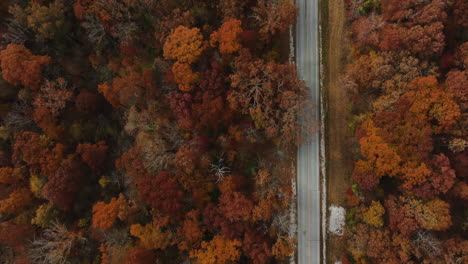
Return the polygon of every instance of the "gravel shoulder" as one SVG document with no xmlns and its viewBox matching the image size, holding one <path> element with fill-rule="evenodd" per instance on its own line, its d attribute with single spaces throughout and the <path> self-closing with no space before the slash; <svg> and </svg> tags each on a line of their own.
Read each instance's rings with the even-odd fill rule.
<svg viewBox="0 0 468 264">
<path fill-rule="evenodd" d="M 323 0 L 321 4 L 322 34 L 322 75 L 323 89 L 326 94 L 326 111 L 327 115 L 326 120 L 327 178 L 327 208 L 331 205 L 343 205 L 345 200 L 345 192 L 350 183 L 350 178 L 352 170 L 352 140 L 353 136 L 348 126 L 352 119 L 352 115 L 348 108 L 350 101 L 345 90 L 340 86 L 339 79 L 346 64 L 346 57 L 349 52 L 350 45 L 346 36 L 349 31 L 346 27 L 345 10 L 345 5 L 344 0 Z M 327 262 L 332 263 L 340 259 L 341 255 L 345 250 L 345 241 L 339 237 L 328 234 L 326 239 L 327 243 Z M 329 210 L 322 210 L 323 213 L 327 212 Z"/>
</svg>

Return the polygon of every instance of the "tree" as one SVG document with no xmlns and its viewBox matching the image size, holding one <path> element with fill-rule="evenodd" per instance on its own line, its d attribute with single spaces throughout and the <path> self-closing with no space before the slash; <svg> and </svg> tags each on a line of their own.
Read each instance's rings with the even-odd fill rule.
<svg viewBox="0 0 468 264">
<path fill-rule="evenodd" d="M 263 0 L 259 0 L 257 6 L 253 8 L 254 14 L 254 18 L 259 26 L 260 30 L 259 31 L 263 38 L 266 39 L 270 36 L 277 33 L 281 33 L 286 31 L 290 25 L 294 25 L 296 21 L 298 9 L 292 0 L 287 0 L 269 1 Z"/>
<path fill-rule="evenodd" d="M 290 240 L 292 239 L 287 239 L 279 237 L 278 237 L 275 243 L 272 248 L 272 255 L 278 260 L 282 260 L 289 256 L 291 256 L 294 251 L 293 245 L 294 245 L 293 241 Z"/>
<path fill-rule="evenodd" d="M 432 234 L 428 232 L 417 232 L 414 239 L 413 238 L 413 243 L 415 246 L 415 250 L 418 255 L 428 256 L 425 258 L 429 259 L 436 256 L 439 256 L 442 250 L 442 243 Z"/>
<path fill-rule="evenodd" d="M 415 218 L 412 208 L 408 206 L 404 206 L 404 201 L 405 201 L 403 197 L 398 198 L 394 196 L 390 196 L 385 200 L 384 204 L 389 217 L 389 226 L 392 231 L 397 231 L 401 232 L 405 236 L 413 234 L 415 230 L 420 230 L 421 228 L 420 224 Z"/>
<path fill-rule="evenodd" d="M 226 21 L 232 19 L 239 19 L 244 18 L 245 14 L 244 13 L 244 9 L 246 5 L 246 1 L 232 0 L 220 0 L 217 5 L 217 8 L 222 15 L 222 18 Z"/>
<path fill-rule="evenodd" d="M 1 168 L 0 169 L 0 184 L 14 184 L 20 182 L 21 182 L 26 179 L 26 168 L 22 167 L 17 168 L 7 167 L 3 167 Z"/>
<path fill-rule="evenodd" d="M 175 81 L 178 85 L 179 89 L 180 90 L 184 92 L 189 92 L 194 88 L 193 84 L 197 82 L 199 77 L 198 74 L 193 72 L 189 64 L 185 63 L 183 63 L 175 62 L 173 66 L 172 67 L 172 72 L 174 76 Z"/>
<path fill-rule="evenodd" d="M 406 197 L 401 197 L 397 198 L 391 195 L 385 202 L 385 206 L 389 216 L 390 228 L 395 231 L 397 230 L 406 235 L 411 235 L 415 231 L 423 229 L 440 231 L 449 229 L 448 228 L 452 225 L 450 211 L 450 205 L 447 203 L 437 198 L 426 202 L 424 201 Z"/>
<path fill-rule="evenodd" d="M 197 210 L 191 210 L 186 214 L 186 218 L 183 222 L 183 225 L 178 231 L 184 239 L 178 243 L 178 248 L 183 251 L 189 251 L 194 248 L 198 248 L 201 242 L 203 237 L 203 233 L 204 229 L 200 224 L 199 217 L 200 219 L 200 212 Z"/>
<path fill-rule="evenodd" d="M 253 207 L 253 203 L 242 194 L 238 192 L 229 192 L 221 194 L 219 205 L 219 209 L 223 216 L 232 222 L 241 221 L 245 222 L 250 220 Z"/>
<path fill-rule="evenodd" d="M 120 194 L 117 200 L 114 196 L 108 204 L 103 202 L 99 202 L 94 205 L 92 209 L 93 213 L 92 226 L 100 229 L 107 230 L 111 228 L 114 224 L 117 218 L 123 221 L 126 220 L 121 216 L 125 216 L 128 212 L 129 208 L 128 207 L 128 203 L 124 196 Z"/>
<path fill-rule="evenodd" d="M 456 0 L 454 4 L 453 5 L 453 12 L 455 19 L 457 23 L 458 24 L 463 26 L 466 27 L 468 26 L 468 15 L 467 17 L 468 9 L 468 3 L 465 2 L 467 1 L 460 0 Z"/>
<path fill-rule="evenodd" d="M 270 139 L 282 135 L 280 143 L 288 143 L 300 141 L 297 137 L 298 131 L 308 132 L 308 129 L 300 126 L 298 117 L 302 112 L 307 94 L 303 82 L 298 79 L 297 72 L 295 66 L 291 64 L 277 64 L 273 62 L 266 63 L 261 60 L 253 60 L 250 54 L 247 50 L 242 50 L 240 56 L 236 58 L 235 63 L 236 72 L 230 76 L 232 89 L 228 93 L 227 99 L 231 109 L 239 111 L 243 114 L 248 114 L 254 122 L 256 127 L 262 129 Z"/>
<path fill-rule="evenodd" d="M 31 2 L 29 6 L 24 10 L 28 14 L 27 19 L 27 24 L 30 29 L 36 33 L 36 38 L 40 41 L 50 40 L 56 38 L 57 36 L 66 32 L 67 23 L 65 15 L 65 6 L 61 0 L 56 0 L 47 6 L 40 5 L 38 2 Z"/>
<path fill-rule="evenodd" d="M 143 82 L 143 79 L 140 73 L 135 72 L 131 72 L 121 77 L 115 77 L 111 83 L 106 82 L 102 84 L 98 85 L 98 91 L 103 94 L 106 99 L 112 106 L 116 108 L 120 108 L 123 106 L 129 106 L 141 103 L 144 98 L 143 97 L 145 89 L 146 88 Z"/>
<path fill-rule="evenodd" d="M 72 252 L 75 251 L 86 242 L 86 239 L 78 234 L 71 232 L 63 224 L 55 223 L 43 231 L 43 236 L 32 241 L 32 248 L 30 251 L 30 256 L 34 263 L 66 263 Z"/>
<path fill-rule="evenodd" d="M 211 34 L 210 39 L 210 43 L 213 48 L 219 45 L 219 50 L 221 54 L 226 55 L 234 53 L 240 50 L 241 46 L 239 36 L 242 31 L 241 20 L 231 19 L 224 22 L 219 29 Z"/>
<path fill-rule="evenodd" d="M 45 228 L 51 224 L 54 219 L 58 216 L 58 211 L 55 209 L 53 204 L 49 203 L 46 203 L 39 206 L 36 211 L 36 216 L 31 220 L 31 224 L 34 224 L 42 228 Z"/>
<path fill-rule="evenodd" d="M 98 95 L 95 93 L 90 92 L 86 90 L 81 90 L 79 94 L 76 96 L 75 101 L 75 106 L 78 111 L 79 112 L 85 115 L 89 115 L 96 112 L 97 109 L 100 101 Z"/>
<path fill-rule="evenodd" d="M 189 130 L 193 129 L 194 125 L 194 121 L 192 115 L 192 109 L 193 97 L 190 93 L 180 92 L 173 92 L 168 95 L 169 104 L 173 113 L 177 117 L 178 125 L 181 129 L 185 130 Z"/>
<path fill-rule="evenodd" d="M 270 262 L 272 256 L 271 251 L 271 245 L 266 236 L 257 230 L 247 230 L 245 233 L 243 243 L 242 250 L 246 256 L 250 258 L 253 264 L 257 264 L 268 263 Z"/>
<path fill-rule="evenodd" d="M 229 240 L 220 235 L 216 235 L 210 242 L 202 241 L 200 250 L 194 250 L 190 252 L 190 257 L 197 259 L 198 263 L 203 264 L 231 263 L 235 263 L 239 260 L 240 256 L 240 248 L 242 244 L 239 240 Z"/>
<path fill-rule="evenodd" d="M 152 207 L 168 215 L 177 216 L 181 214 L 182 202 L 184 194 L 178 185 L 176 180 L 167 172 L 162 172 L 158 173 L 157 177 L 153 177 L 149 175 L 144 176 L 140 179 L 137 180 L 137 185 L 141 198 Z"/>
<path fill-rule="evenodd" d="M 372 201 L 372 204 L 367 208 L 365 210 L 363 214 L 363 221 L 369 225 L 376 227 L 382 227 L 384 223 L 383 221 L 383 217 L 382 217 L 385 212 L 384 208 L 379 201 Z"/>
<path fill-rule="evenodd" d="M 73 94 L 71 90 L 67 88 L 67 82 L 63 78 L 59 78 L 55 81 L 46 80 L 45 84 L 40 88 L 40 93 L 37 94 L 33 102 L 34 107 L 39 108 L 43 107 L 49 110 L 49 111 L 54 117 L 58 116 L 61 110 L 65 109 L 67 102 L 71 101 Z"/>
<path fill-rule="evenodd" d="M 425 181 L 420 183 L 420 185 L 413 189 L 416 195 L 422 198 L 427 199 L 432 198 L 436 195 L 442 193 L 447 193 L 452 187 L 454 185 L 456 176 L 455 171 L 451 168 L 449 159 L 443 154 L 434 155 L 432 159 L 432 171 L 429 177 L 426 178 Z"/>
<path fill-rule="evenodd" d="M 459 103 L 462 113 L 468 109 L 468 93 L 467 89 L 468 85 L 468 71 L 451 70 L 451 71 L 447 73 L 445 82 L 446 86 L 447 92 L 453 96 L 453 98 Z"/>
<path fill-rule="evenodd" d="M 364 224 L 361 223 L 357 224 L 350 237 L 348 240 L 348 249 L 351 254 L 356 261 L 360 261 L 361 258 L 365 256 L 367 245 L 369 238 L 369 227 Z"/>
<path fill-rule="evenodd" d="M 199 88 L 196 92 L 193 99 L 192 110 L 193 119 L 196 120 L 195 124 L 198 129 L 218 127 L 219 123 L 225 121 L 230 120 L 231 116 L 231 113 L 227 107 L 225 101 L 227 88 L 229 87 L 228 78 L 225 73 L 225 70 L 221 64 L 212 62 L 211 67 L 201 73 L 199 84 Z"/>
<path fill-rule="evenodd" d="M 390 50 L 399 51 L 401 48 L 406 49 L 423 57 L 429 57 L 441 54 L 445 45 L 445 37 L 443 33 L 444 23 L 447 17 L 446 10 L 448 6 L 445 1 L 435 0 L 422 3 L 422 2 L 412 0 L 408 1 L 390 1 L 386 0 L 382 2 L 382 16 L 390 25 L 388 30 L 382 31 L 383 41 L 380 45 L 383 50 Z"/>
<path fill-rule="evenodd" d="M 0 65 L 2 72 L 2 76 L 4 80 L 14 85 L 22 85 L 33 90 L 37 90 L 39 88 L 42 81 L 42 67 L 51 63 L 51 58 L 47 56 L 39 56 L 33 55 L 31 51 L 24 47 L 23 45 L 9 44 L 6 48 L 0 52 Z"/>
<path fill-rule="evenodd" d="M 7 250 L 9 248 L 13 250 L 11 258 L 17 257 L 15 260 L 18 260 L 27 250 L 30 240 L 34 234 L 34 227 L 27 223 L 17 222 L 18 217 L 7 221 L 3 221 L 0 225 L 0 243 L 2 246 L 2 260 L 8 261 L 10 257 Z"/>
<path fill-rule="evenodd" d="M 155 32 L 155 37 L 159 44 L 163 45 L 166 39 L 177 27 L 182 26 L 189 28 L 195 23 L 195 19 L 190 11 L 185 11 L 179 8 L 175 8 L 165 15 L 159 24 L 158 23 L 157 29 Z"/>
<path fill-rule="evenodd" d="M 435 128 L 436 134 L 450 130 L 455 125 L 461 114 L 460 112 L 460 108 L 451 95 L 441 89 L 437 81 L 436 76 L 415 78 L 408 86 L 412 91 L 407 92 L 404 96 L 410 100 L 414 98 L 418 98 L 418 100 L 414 101 L 411 106 L 408 114 L 415 116 L 426 116 L 431 121 L 433 120 L 439 123 Z"/>
<path fill-rule="evenodd" d="M 380 131 L 371 120 L 367 120 L 361 125 L 362 133 L 365 135 L 358 140 L 361 147 L 361 153 L 366 160 L 360 160 L 357 162 L 353 172 L 353 177 L 360 185 L 360 187 L 366 190 L 370 190 L 376 187 L 380 178 L 386 176 L 394 177 L 399 173 L 401 158 L 389 144 L 385 142 L 383 138 L 378 135 Z"/>
<path fill-rule="evenodd" d="M 383 0 L 382 3 L 382 10 L 383 16 L 387 22 L 403 22 L 402 24 L 414 25 L 415 23 L 422 24 L 432 23 L 431 22 L 444 20 L 447 16 L 445 9 L 447 5 L 444 1 L 434 0 L 428 1 L 424 3 L 414 0 L 399 1 Z"/>
<path fill-rule="evenodd" d="M 372 15 L 368 17 L 363 15 L 353 22 L 351 27 L 357 44 L 363 47 L 370 46 L 378 46 L 380 38 L 379 37 L 379 30 L 384 24 L 381 16 Z"/>
<path fill-rule="evenodd" d="M 59 140 L 59 141 L 64 139 L 65 129 L 62 125 L 58 124 L 58 119 L 54 117 L 52 113 L 45 107 L 39 107 L 34 110 L 33 114 L 33 118 L 36 123 L 38 127 L 40 127 L 45 134 L 51 138 L 55 140 Z"/>
<path fill-rule="evenodd" d="M 437 198 L 429 201 L 420 207 L 416 207 L 414 213 L 416 216 L 416 218 L 420 223 L 423 228 L 430 230 L 440 231 L 447 230 L 452 224 L 450 212 L 450 204 Z"/>
<path fill-rule="evenodd" d="M 4 217 L 8 215 L 18 214 L 22 212 L 26 207 L 31 205 L 33 201 L 33 197 L 31 192 L 28 188 L 22 187 L 24 188 L 19 188 L 14 190 L 10 193 L 6 199 L 0 200 L 0 217 Z"/>
<path fill-rule="evenodd" d="M 163 50 L 165 59 L 172 59 L 176 60 L 181 63 L 191 64 L 195 62 L 201 54 L 203 50 L 203 37 L 198 28 L 194 28 L 190 29 L 184 26 L 179 26 L 168 36 L 164 44 Z"/>
<path fill-rule="evenodd" d="M 14 164 L 20 164 L 24 162 L 30 167 L 30 171 L 36 172 L 40 172 L 45 176 L 49 177 L 55 173 L 63 159 L 65 154 L 65 146 L 59 143 L 58 144 L 54 144 L 51 139 L 46 136 L 35 133 L 33 132 L 25 131 L 17 134 L 15 137 L 13 148 L 13 154 L 12 159 Z"/>
<path fill-rule="evenodd" d="M 152 250 L 147 249 L 137 246 L 138 247 L 133 247 L 128 250 L 124 259 L 121 263 L 124 264 L 153 264 L 155 259 L 157 258 L 157 257 L 156 253 Z"/>
<path fill-rule="evenodd" d="M 241 239 L 241 238 L 245 231 L 247 226 L 244 222 L 233 222 L 229 220 L 221 213 L 219 209 L 216 205 L 212 203 L 208 203 L 204 210 L 203 217 L 203 222 L 208 231 L 214 233 L 218 232 L 220 230 L 225 237 L 229 239 Z"/>
<path fill-rule="evenodd" d="M 258 202 L 253 208 L 252 213 L 252 221 L 256 222 L 259 221 L 270 221 L 272 217 L 273 213 L 273 208 L 274 200 L 261 198 Z"/>
<path fill-rule="evenodd" d="M 456 238 L 451 238 L 445 241 L 443 245 L 445 249 L 443 255 L 445 262 L 448 264 L 465 263 L 468 259 L 468 241 L 463 239 L 459 237 L 454 237 Z"/>
<path fill-rule="evenodd" d="M 140 238 L 140 243 L 143 248 L 150 249 L 161 249 L 163 250 L 170 246 L 176 243 L 170 230 L 164 231 L 162 230 L 163 226 L 167 224 L 168 218 L 164 218 L 162 219 L 153 219 L 153 221 L 143 226 L 139 224 L 132 225 L 130 228 L 130 235 Z"/>
<path fill-rule="evenodd" d="M 104 168 L 104 163 L 106 159 L 108 147 L 104 141 L 100 141 L 95 144 L 88 144 L 90 143 L 83 144 L 79 144 L 76 149 L 76 152 L 80 155 L 82 159 L 92 170 L 96 175 L 101 175 Z"/>
<path fill-rule="evenodd" d="M 60 163 L 60 166 L 56 172 L 49 176 L 49 180 L 43 190 L 44 199 L 45 198 L 65 211 L 71 210 L 78 196 L 80 190 L 87 181 L 87 177 L 82 168 L 83 164 L 80 160 L 73 156 L 69 156 Z"/>
</svg>

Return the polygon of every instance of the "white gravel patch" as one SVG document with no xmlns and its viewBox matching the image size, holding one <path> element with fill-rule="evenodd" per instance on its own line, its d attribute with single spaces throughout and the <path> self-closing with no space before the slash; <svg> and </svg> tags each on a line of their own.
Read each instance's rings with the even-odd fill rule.
<svg viewBox="0 0 468 264">
<path fill-rule="evenodd" d="M 333 205 L 329 207 L 330 214 L 329 221 L 329 232 L 330 232 L 338 236 L 343 236 L 344 232 L 345 220 L 345 216 L 346 212 L 345 208 L 338 206 Z"/>
</svg>

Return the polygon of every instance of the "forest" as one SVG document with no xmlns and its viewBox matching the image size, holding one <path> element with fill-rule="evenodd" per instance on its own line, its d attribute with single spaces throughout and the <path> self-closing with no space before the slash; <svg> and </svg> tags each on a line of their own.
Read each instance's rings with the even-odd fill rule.
<svg viewBox="0 0 468 264">
<path fill-rule="evenodd" d="M 218 264 L 241 263 L 288 263 L 295 250 L 296 239 L 291 227 L 296 202 L 294 197 L 295 159 L 301 133 L 307 134 L 311 129 L 297 121 L 307 107 L 307 91 L 289 57 L 289 29 L 295 24 L 298 10 L 291 0 L 3 0 L 0 4 L 0 192 L 0 262 L 20 264 L 34 263 L 133 264 L 178 263 Z M 400 156 L 418 183 L 404 185 L 434 199 L 423 203 L 420 197 L 392 196 L 385 204 L 392 204 L 392 218 L 407 200 L 426 208 L 443 205 L 434 216 L 452 219 L 453 225 L 436 222 L 423 222 L 433 230 L 444 230 L 451 226 L 460 230 L 458 215 L 448 215 L 449 206 L 459 206 L 466 186 L 453 169 L 466 152 L 460 124 L 462 100 L 456 101 L 454 94 L 464 95 L 462 81 L 466 82 L 463 58 L 467 59 L 463 46 L 452 42 L 451 54 L 446 56 L 447 90 L 437 81 L 435 65 L 423 60 L 411 70 L 411 78 L 429 76 L 409 83 L 408 95 L 425 97 L 424 104 L 414 109 L 418 117 L 391 126 L 424 127 L 424 143 L 426 147 L 413 154 L 424 159 L 410 160 L 411 156 Z M 382 147 L 390 146 L 384 141 L 397 139 L 397 135 L 383 133 L 387 128 L 369 119 L 359 130 L 362 137 L 377 140 Z M 442 149 L 433 155 L 432 141 L 450 139 L 451 152 Z M 362 59 L 372 67 L 383 64 L 387 57 L 372 53 L 372 60 Z M 444 42 L 439 40 L 430 54 L 419 52 L 427 58 L 440 55 Z M 430 17 L 424 23 L 441 24 L 447 17 Z M 444 241 L 446 249 L 460 242 L 459 236 Z M 395 179 L 401 173 L 395 169 L 382 168 L 379 175 L 392 171 Z M 365 188 L 372 189 L 378 185 L 378 179 L 374 178 Z M 418 74 L 423 66 L 434 75 Z M 407 232 L 420 230 L 419 222 Z M 429 175 L 437 175 L 435 179 L 425 183 Z M 400 148 L 388 153 L 397 157 Z M 458 20 L 451 21 L 455 33 Z M 450 200 L 443 196 L 450 189 Z M 443 104 L 433 105 L 442 98 Z"/>
<path fill-rule="evenodd" d="M 406 263 L 449 264 L 468 263 L 468 206 L 468 151 L 467 130 L 468 96 L 468 2 L 463 0 L 346 0 L 347 17 L 350 28 L 351 50 L 342 83 L 353 103 L 349 107 L 355 117 L 348 127 L 354 131 L 354 166 L 351 177 L 353 182 L 346 192 L 346 202 L 347 206 L 345 239 L 347 244 L 347 252 L 343 253 L 341 263 L 384 263 L 389 264 Z"/>
</svg>

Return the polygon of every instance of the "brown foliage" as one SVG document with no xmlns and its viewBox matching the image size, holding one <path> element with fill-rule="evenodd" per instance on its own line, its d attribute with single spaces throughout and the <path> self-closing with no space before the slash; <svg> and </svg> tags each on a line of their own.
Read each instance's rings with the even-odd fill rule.
<svg viewBox="0 0 468 264">
<path fill-rule="evenodd" d="M 253 8 L 254 14 L 254 18 L 258 24 L 260 29 L 259 31 L 263 38 L 266 39 L 270 36 L 277 33 L 281 33 L 286 31 L 290 25 L 294 25 L 296 22 L 296 20 L 298 9 L 293 1 L 289 0 L 268 1 L 264 0 L 259 0 L 257 6 Z"/>
<path fill-rule="evenodd" d="M 26 207 L 31 205 L 33 201 L 33 196 L 29 188 L 22 187 L 24 188 L 19 188 L 14 190 L 10 193 L 6 199 L 0 200 L 0 217 L 4 217 L 8 215 L 17 214 L 21 213 Z"/>
<path fill-rule="evenodd" d="M 183 238 L 178 244 L 179 249 L 183 251 L 189 251 L 195 248 L 199 248 L 201 241 L 202 241 L 204 228 L 200 224 L 199 217 L 200 219 L 200 212 L 197 210 L 192 210 L 188 212 L 182 226 L 178 231 Z"/>
<path fill-rule="evenodd" d="M 63 210 L 71 210 L 75 203 L 81 188 L 83 187 L 87 180 L 87 176 L 82 168 L 83 164 L 80 160 L 73 156 L 69 156 L 60 163 L 60 166 L 55 173 L 49 176 L 49 180 L 44 187 L 43 192 L 44 198 L 55 204 Z"/>
<path fill-rule="evenodd" d="M 39 107 L 41 108 L 36 108 L 33 113 L 33 120 L 36 122 L 37 126 L 41 128 L 45 134 L 51 138 L 56 140 L 60 140 L 64 139 L 65 129 L 62 125 L 58 124 L 58 119 L 54 117 L 52 113 L 45 107 Z"/>
<path fill-rule="evenodd" d="M 147 174 L 140 179 L 137 179 L 137 185 L 141 198 L 153 208 L 170 215 L 175 216 L 181 215 L 181 211 L 183 204 L 182 202 L 184 195 L 177 182 L 168 172 L 161 172 L 155 177 Z"/>
<path fill-rule="evenodd" d="M 104 141 L 101 141 L 94 144 L 85 143 L 87 144 L 79 144 L 76 149 L 76 152 L 81 155 L 82 160 L 92 169 L 95 174 L 100 175 L 104 167 L 104 164 L 107 154 L 108 147 Z"/>
<path fill-rule="evenodd" d="M 121 263 L 122 264 L 153 264 L 155 259 L 157 258 L 157 257 L 156 253 L 152 250 L 147 249 L 137 246 L 130 249 L 129 249 L 124 259 Z"/>
<path fill-rule="evenodd" d="M 98 86 L 98 91 L 103 94 L 106 99 L 112 106 L 116 108 L 120 108 L 124 106 L 129 106 L 141 103 L 144 98 L 145 85 L 142 77 L 140 73 L 135 72 L 131 72 L 121 77 L 117 77 L 113 79 L 112 83 L 103 83 Z"/>
<path fill-rule="evenodd" d="M 59 167 L 65 153 L 65 146 L 59 143 L 54 145 L 49 138 L 45 137 L 33 132 L 29 132 L 25 131 L 20 133 L 15 136 L 15 143 L 13 146 L 13 162 L 16 164 L 21 164 L 21 162 L 25 162 L 33 172 L 41 171 L 42 174 L 48 177 L 54 174 Z"/>
<path fill-rule="evenodd" d="M 95 113 L 98 108 L 99 98 L 97 94 L 84 90 L 83 90 L 76 96 L 75 101 L 75 106 L 78 111 L 83 114 L 88 115 L 94 113 Z"/>
<path fill-rule="evenodd" d="M 289 142 L 298 142 L 297 135 L 299 131 L 307 132 L 299 125 L 298 116 L 302 113 L 307 95 L 303 82 L 299 80 L 295 66 L 291 64 L 277 64 L 273 62 L 265 62 L 261 60 L 253 60 L 248 51 L 243 50 L 240 55 L 235 61 L 236 72 L 230 76 L 232 89 L 229 92 L 227 99 L 231 108 L 245 114 L 249 114 L 256 126 L 264 131 L 268 138 L 274 138 L 281 134 L 281 141 Z"/>
<path fill-rule="evenodd" d="M 227 193 L 223 193 L 220 198 L 220 205 L 219 209 L 223 216 L 232 222 L 239 221 L 250 221 L 253 207 L 253 203 L 242 194 L 238 192 L 229 192 Z"/>
</svg>

